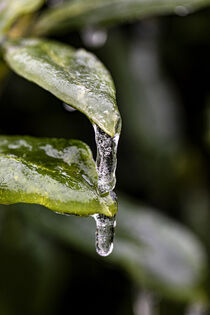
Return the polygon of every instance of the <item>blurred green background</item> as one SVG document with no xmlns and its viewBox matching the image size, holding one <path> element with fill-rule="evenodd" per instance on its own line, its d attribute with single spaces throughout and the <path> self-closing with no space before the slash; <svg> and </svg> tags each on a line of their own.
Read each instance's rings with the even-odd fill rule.
<svg viewBox="0 0 210 315">
<path fill-rule="evenodd" d="M 209 86 L 210 68 L 210 8 L 186 16 L 169 15 L 122 24 L 108 29 L 90 28 L 51 35 L 51 38 L 67 43 L 75 47 L 83 47 L 97 55 L 111 73 L 116 86 L 118 104 L 123 120 L 123 128 L 119 146 L 116 190 L 119 201 L 119 218 L 116 231 L 116 240 L 113 254 L 108 258 L 101 258 L 94 251 L 94 223 L 92 219 L 59 216 L 40 206 L 18 205 L 0 207 L 0 315 L 33 314 L 104 314 L 129 315 L 174 314 L 199 315 L 210 298 L 209 274 L 210 232 L 209 190 L 210 186 L 210 90 Z M 0 134 L 25 135 L 40 137 L 58 137 L 79 139 L 89 144 L 95 156 L 96 152 L 93 129 L 87 118 L 79 112 L 67 112 L 60 101 L 44 90 L 12 73 L 1 81 L 0 92 L 1 113 L 0 118 Z"/>
</svg>

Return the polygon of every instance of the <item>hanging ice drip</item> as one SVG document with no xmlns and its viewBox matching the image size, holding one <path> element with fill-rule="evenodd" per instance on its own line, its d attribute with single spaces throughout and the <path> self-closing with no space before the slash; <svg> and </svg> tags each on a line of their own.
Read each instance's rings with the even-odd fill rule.
<svg viewBox="0 0 210 315">
<path fill-rule="evenodd" d="M 116 180 L 115 174 L 116 170 L 117 162 L 117 150 L 119 139 L 119 132 L 113 138 L 107 134 L 96 125 L 94 124 L 95 137 L 97 148 L 97 156 L 96 163 L 98 175 L 98 189 L 100 194 L 104 194 L 110 192 L 115 188 Z"/>
<path fill-rule="evenodd" d="M 115 189 L 116 179 L 115 175 L 117 163 L 117 150 L 119 139 L 119 133 L 116 133 L 114 138 L 107 134 L 96 125 L 94 124 L 95 137 L 97 148 L 97 155 L 96 164 L 98 176 L 98 190 L 101 195 L 106 194 L 110 192 L 114 200 L 116 200 L 116 196 L 113 191 L 114 187 Z M 116 217 L 110 217 L 98 214 L 93 216 L 96 221 L 96 250 L 100 256 L 107 256 L 112 252 L 113 248 L 114 229 L 116 225 Z"/>
</svg>

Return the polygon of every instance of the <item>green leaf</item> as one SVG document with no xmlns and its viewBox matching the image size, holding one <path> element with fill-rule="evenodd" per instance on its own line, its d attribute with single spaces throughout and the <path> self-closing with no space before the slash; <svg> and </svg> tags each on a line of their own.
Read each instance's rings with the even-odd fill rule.
<svg viewBox="0 0 210 315">
<path fill-rule="evenodd" d="M 7 32 L 12 25 L 16 20 L 18 18 L 23 15 L 36 11 L 44 2 L 44 0 L 1 0 L 0 3 L 0 37 Z"/>
<path fill-rule="evenodd" d="M 119 208 L 118 224 L 119 228 L 115 245 L 113 260 L 120 263 L 131 275 L 136 281 L 145 286 L 153 288 L 158 292 L 162 292 L 162 294 L 178 300 L 200 300 L 205 299 L 204 288 L 201 287 L 206 274 L 207 260 L 207 255 L 202 245 L 188 229 L 159 213 L 155 210 L 145 206 L 139 205 L 129 200 L 122 199 Z"/>
<path fill-rule="evenodd" d="M 117 24 L 117 23 L 156 15 L 176 13 L 181 15 L 185 15 L 197 9 L 210 4 L 210 0 L 134 0 L 75 0 L 71 1 L 67 1 L 63 4 L 50 9 L 42 14 L 35 27 L 34 32 L 37 34 L 47 34 L 57 32 L 61 30 L 68 30 L 76 27 L 77 29 L 89 26 L 99 25 L 104 26 Z"/>
<path fill-rule="evenodd" d="M 191 232 L 183 226 L 165 217 L 153 209 L 145 206 L 139 205 L 120 197 L 119 200 L 119 207 L 113 253 L 105 260 L 119 265 L 130 275 L 134 282 L 144 287 L 157 292 L 163 296 L 171 298 L 175 300 L 189 301 L 206 299 L 202 286 L 202 282 L 204 278 L 207 261 L 206 254 L 201 244 Z M 35 207 L 28 209 L 27 205 L 19 206 L 19 208 L 27 219 L 29 223 L 34 225 L 45 234 L 51 235 L 63 241 L 67 244 L 94 256 L 95 259 L 97 256 L 94 245 L 95 227 L 94 221 L 90 219 L 80 219 L 73 217 L 56 216 L 41 208 Z"/>
<path fill-rule="evenodd" d="M 97 175 L 95 166 L 90 149 L 86 144 L 76 140 L 52 139 L 44 138 L 37 139 L 32 137 L 0 136 L 0 204 L 27 203 L 35 203 L 43 205 L 52 210 L 62 213 L 81 215 L 85 216 L 97 213 L 101 213 L 105 215 L 111 216 L 115 214 L 117 209 L 116 205 L 110 195 L 103 197 L 99 196 L 96 189 L 97 183 Z"/>
<path fill-rule="evenodd" d="M 119 131 L 121 122 L 119 113 L 117 108 L 115 96 L 115 90 L 113 82 L 109 73 L 102 64 L 93 54 L 89 53 L 82 49 L 76 50 L 67 45 L 52 41 L 35 39 L 20 39 L 22 40 L 10 41 L 5 44 L 5 58 L 12 69 L 25 78 L 36 83 L 52 93 L 60 99 L 85 114 L 91 121 L 95 123 L 104 131 L 112 137 Z"/>
</svg>

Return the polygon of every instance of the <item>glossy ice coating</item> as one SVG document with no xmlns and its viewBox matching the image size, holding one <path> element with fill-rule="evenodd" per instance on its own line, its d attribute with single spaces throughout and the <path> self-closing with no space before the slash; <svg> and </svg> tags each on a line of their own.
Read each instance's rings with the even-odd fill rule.
<svg viewBox="0 0 210 315">
<path fill-rule="evenodd" d="M 82 215 L 90 215 L 99 213 L 110 216 L 114 215 L 117 210 L 116 204 L 109 194 L 105 197 L 100 196 L 97 192 L 97 175 L 94 161 L 93 161 L 91 152 L 88 146 L 80 141 L 75 140 L 53 139 L 42 138 L 38 139 L 30 137 L 0 136 L 0 204 L 9 204 L 22 202 L 27 203 L 38 203 L 58 212 L 63 213 Z"/>
<path fill-rule="evenodd" d="M 104 215 L 98 214 L 96 214 L 93 216 L 96 222 L 96 249 L 97 253 L 101 256 L 106 256 L 110 255 L 113 249 L 114 227 L 115 229 L 116 221 L 115 216 L 113 217 L 108 217 Z"/>
<path fill-rule="evenodd" d="M 97 158 L 96 162 L 98 175 L 98 189 L 101 194 L 104 194 L 111 191 L 115 188 L 116 180 L 115 174 L 117 165 L 117 150 L 119 138 L 119 133 L 118 133 L 113 137 L 112 137 L 107 134 L 96 125 L 94 125 L 95 137 L 97 148 Z"/>
<path fill-rule="evenodd" d="M 22 39 L 8 42 L 4 44 L 5 58 L 12 69 L 25 78 L 36 83 L 50 92 L 66 103 L 77 109 L 83 113 L 93 122 L 99 126 L 104 131 L 112 137 L 115 135 L 117 127 L 121 118 L 116 104 L 115 91 L 114 85 L 111 77 L 109 73 L 100 61 L 92 54 L 87 52 L 83 49 L 76 50 L 70 46 L 53 41 L 37 39 Z"/>
</svg>

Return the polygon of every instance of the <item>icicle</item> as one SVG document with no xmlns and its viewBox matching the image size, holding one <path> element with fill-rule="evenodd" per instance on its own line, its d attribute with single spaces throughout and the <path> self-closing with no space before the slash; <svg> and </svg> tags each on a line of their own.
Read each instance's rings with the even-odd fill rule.
<svg viewBox="0 0 210 315">
<path fill-rule="evenodd" d="M 115 174 L 117 163 L 117 150 L 119 138 L 119 133 L 116 134 L 113 138 L 107 134 L 102 130 L 95 124 L 93 124 L 94 129 L 95 133 L 95 137 L 97 148 L 97 158 L 96 162 L 98 175 L 98 189 L 101 194 L 104 194 L 113 190 L 115 186 L 116 182 Z"/>
<path fill-rule="evenodd" d="M 116 199 L 116 195 L 113 191 L 116 183 L 115 173 L 117 164 L 117 150 L 119 138 L 119 132 L 113 138 L 100 129 L 100 127 L 94 124 L 95 137 L 97 148 L 97 157 L 96 162 L 98 177 L 98 190 L 100 194 L 104 194 L 110 192 L 113 199 Z M 104 256 L 108 256 L 112 252 L 113 248 L 114 229 L 116 225 L 116 217 L 110 217 L 100 214 L 96 214 L 93 216 L 96 222 L 96 250 L 99 255 Z"/>
<path fill-rule="evenodd" d="M 97 253 L 101 256 L 107 256 L 111 254 L 113 249 L 113 243 L 114 235 L 116 224 L 116 215 L 112 217 L 110 217 L 100 214 L 96 214 L 92 216 L 95 219 L 96 223 L 95 244 Z M 114 192 L 110 192 L 110 194 L 114 201 L 118 201 L 115 193 Z"/>
<path fill-rule="evenodd" d="M 116 225 L 116 217 L 110 217 L 100 214 L 95 214 L 93 216 L 96 222 L 96 249 L 97 253 L 101 256 L 107 256 L 112 253 L 113 247 L 114 229 Z"/>
</svg>

